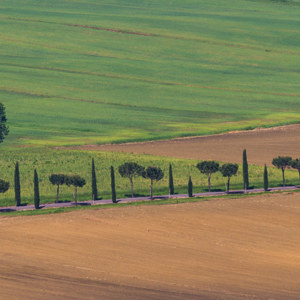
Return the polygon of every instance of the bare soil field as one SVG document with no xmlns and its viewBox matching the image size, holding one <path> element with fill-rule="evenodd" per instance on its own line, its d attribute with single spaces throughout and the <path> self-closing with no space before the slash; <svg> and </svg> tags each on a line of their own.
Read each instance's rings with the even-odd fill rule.
<svg viewBox="0 0 300 300">
<path fill-rule="evenodd" d="M 139 153 L 144 153 L 171 157 L 195 159 L 203 160 L 210 159 L 229 162 L 241 162 L 243 149 L 247 149 L 248 159 L 249 164 L 255 164 L 262 165 L 266 163 L 270 165 L 273 158 L 279 155 L 286 155 L 295 157 L 300 157 L 300 124 L 294 125 L 283 126 L 265 129 L 259 129 L 247 131 L 234 132 L 210 136 L 184 138 L 180 138 L 171 140 L 121 144 L 99 145 L 93 145 L 77 147 L 79 149 L 105 151 L 117 151 Z"/>
<path fill-rule="evenodd" d="M 195 203 L 159 206 L 144 206 L 77 211 L 62 214 L 26 217 L 0 217 L 0 238 L 1 242 L 0 261 L 0 299 L 300 299 L 299 279 L 300 275 L 300 242 L 299 193 L 270 194 L 237 199 L 216 199 Z"/>
</svg>

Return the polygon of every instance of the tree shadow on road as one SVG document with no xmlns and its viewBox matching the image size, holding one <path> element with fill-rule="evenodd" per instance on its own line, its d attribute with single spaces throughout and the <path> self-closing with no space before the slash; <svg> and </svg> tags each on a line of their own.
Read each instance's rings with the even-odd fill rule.
<svg viewBox="0 0 300 300">
<path fill-rule="evenodd" d="M 8 208 L 4 208 L 6 209 L 0 209 L 0 212 L 12 212 L 16 211 L 16 209 Z"/>
</svg>

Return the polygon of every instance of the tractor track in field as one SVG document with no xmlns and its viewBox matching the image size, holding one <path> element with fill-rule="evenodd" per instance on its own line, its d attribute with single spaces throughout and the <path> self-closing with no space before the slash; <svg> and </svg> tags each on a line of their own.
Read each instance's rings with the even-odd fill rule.
<svg viewBox="0 0 300 300">
<path fill-rule="evenodd" d="M 95 26 L 82 24 L 62 23 L 40 20 L 28 19 L 24 18 L 8 17 L 1 16 L 0 19 L 5 19 L 25 22 L 40 23 L 50 24 L 64 26 L 75 27 L 93 30 L 104 31 L 116 33 L 121 34 L 127 34 L 145 37 L 150 37 L 170 39 L 177 40 L 184 40 L 210 44 L 218 46 L 222 46 L 226 47 L 243 49 L 248 50 L 261 51 L 280 54 L 300 56 L 300 52 L 286 51 L 268 49 L 264 47 L 253 46 L 249 45 L 237 44 L 223 42 L 211 41 L 211 40 L 199 37 L 188 37 L 172 35 L 161 34 L 159 33 L 143 32 L 132 30 L 128 30 L 117 28 L 111 28 Z"/>
</svg>

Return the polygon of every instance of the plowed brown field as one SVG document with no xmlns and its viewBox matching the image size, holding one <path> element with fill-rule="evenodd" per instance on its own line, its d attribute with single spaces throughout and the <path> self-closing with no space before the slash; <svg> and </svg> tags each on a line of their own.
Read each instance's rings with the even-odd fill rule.
<svg viewBox="0 0 300 300">
<path fill-rule="evenodd" d="M 209 136 L 186 138 L 181 138 L 172 140 L 122 144 L 104 145 L 94 145 L 78 147 L 79 149 L 109 151 L 118 151 L 138 153 L 143 153 L 173 157 L 184 158 L 197 159 L 201 160 L 210 159 L 229 162 L 241 162 L 243 149 L 247 149 L 248 161 L 251 164 L 255 164 L 262 165 L 266 163 L 270 165 L 273 158 L 279 155 L 286 155 L 296 157 L 300 157 L 300 124 L 264 129 L 258 129 L 250 131 L 233 132 L 224 134 Z"/>
<path fill-rule="evenodd" d="M 144 206 L 80 211 L 54 215 L 4 218 L 0 218 L 0 299 L 7 299 L 300 299 L 300 293 L 300 242 L 299 193 L 285 193 L 234 199 L 215 199 L 205 202 L 158 206 Z"/>
</svg>

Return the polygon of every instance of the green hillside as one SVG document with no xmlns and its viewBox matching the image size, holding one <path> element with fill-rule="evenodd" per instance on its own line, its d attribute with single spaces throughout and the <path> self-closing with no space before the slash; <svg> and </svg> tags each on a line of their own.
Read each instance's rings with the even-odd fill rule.
<svg viewBox="0 0 300 300">
<path fill-rule="evenodd" d="M 11 133 L 3 145 L 61 145 L 129 141 L 214 133 L 229 130 L 289 123 L 300 121 L 300 1 L 209 0 L 138 0 L 102 0 L 0 0 L 0 100 L 6 107 Z"/>
</svg>

